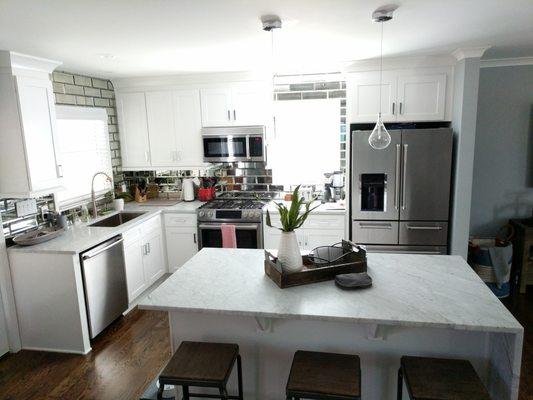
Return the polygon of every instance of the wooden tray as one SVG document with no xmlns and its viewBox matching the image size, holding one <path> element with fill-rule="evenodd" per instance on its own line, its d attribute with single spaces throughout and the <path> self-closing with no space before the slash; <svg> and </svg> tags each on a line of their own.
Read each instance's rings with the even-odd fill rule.
<svg viewBox="0 0 533 400">
<path fill-rule="evenodd" d="M 284 273 L 281 269 L 276 257 L 265 250 L 265 273 L 274 283 L 281 288 L 285 288 L 302 285 L 325 281 L 334 279 L 336 275 L 342 274 L 366 272 L 367 268 L 366 257 L 354 262 L 344 264 L 340 264 L 324 267 L 315 267 L 306 255 L 302 256 L 304 267 L 302 271 L 291 273 Z"/>
</svg>

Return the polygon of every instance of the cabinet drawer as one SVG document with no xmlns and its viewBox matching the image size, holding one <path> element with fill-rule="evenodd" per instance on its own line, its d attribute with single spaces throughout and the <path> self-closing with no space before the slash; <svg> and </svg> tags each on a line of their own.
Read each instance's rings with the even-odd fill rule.
<svg viewBox="0 0 533 400">
<path fill-rule="evenodd" d="M 157 229 L 161 229 L 161 219 L 160 215 L 158 215 L 144 222 L 140 225 L 141 233 L 145 234 L 152 231 Z"/>
<path fill-rule="evenodd" d="M 339 230 L 344 231 L 344 215 L 311 215 L 307 219 L 303 226 L 306 229 L 326 229 Z"/>
<path fill-rule="evenodd" d="M 196 214 L 172 214 L 164 214 L 165 227 L 196 227 L 197 223 L 197 219 Z"/>
<path fill-rule="evenodd" d="M 353 232 L 354 242 L 360 244 L 398 244 L 398 222 L 394 221 L 353 221 Z"/>
<path fill-rule="evenodd" d="M 399 244 L 404 245 L 439 245 L 444 246 L 447 244 L 448 228 L 448 223 L 444 222 L 400 222 L 399 240 Z"/>
</svg>

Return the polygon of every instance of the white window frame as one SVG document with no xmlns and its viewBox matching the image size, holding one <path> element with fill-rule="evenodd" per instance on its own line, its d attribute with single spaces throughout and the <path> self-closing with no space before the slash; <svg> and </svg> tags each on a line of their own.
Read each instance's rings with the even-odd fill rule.
<svg viewBox="0 0 533 400">
<path fill-rule="evenodd" d="M 56 106 L 56 120 L 95 120 L 103 122 L 104 131 L 102 133 L 105 137 L 109 157 L 105 162 L 106 168 L 95 168 L 95 173 L 102 171 L 113 177 L 111 150 L 109 143 L 108 120 L 107 112 L 104 108 L 92 107 L 66 106 Z M 91 181 L 87 181 L 87 194 L 69 199 L 59 200 L 56 192 L 54 195 L 55 201 L 57 209 L 69 209 L 91 201 Z M 113 188 L 113 182 L 105 184 L 105 189 L 95 191 L 96 198 L 100 198 Z M 63 159 L 62 142 L 61 137 L 58 137 L 60 159 Z M 64 173 L 67 166 L 64 164 Z M 100 179 L 104 180 L 103 175 Z M 60 136 L 59 131 L 57 136 Z"/>
</svg>

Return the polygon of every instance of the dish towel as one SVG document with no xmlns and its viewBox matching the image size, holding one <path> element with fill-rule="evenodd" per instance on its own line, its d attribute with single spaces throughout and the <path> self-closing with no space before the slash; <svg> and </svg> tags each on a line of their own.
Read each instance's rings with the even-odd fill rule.
<svg viewBox="0 0 533 400">
<path fill-rule="evenodd" d="M 222 247 L 225 248 L 237 248 L 236 232 L 236 228 L 235 225 L 229 224 L 222 224 L 221 228 L 222 238 Z"/>
</svg>

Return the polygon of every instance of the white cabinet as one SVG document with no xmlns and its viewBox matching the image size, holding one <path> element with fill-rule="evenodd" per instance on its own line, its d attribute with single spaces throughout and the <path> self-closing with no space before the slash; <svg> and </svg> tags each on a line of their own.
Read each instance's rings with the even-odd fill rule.
<svg viewBox="0 0 533 400">
<path fill-rule="evenodd" d="M 121 151 L 123 167 L 130 168 L 141 168 L 150 165 L 150 153 L 148 132 L 146 106 L 145 94 L 141 92 L 135 93 L 124 93 L 116 96 L 116 102 L 119 126 Z"/>
<path fill-rule="evenodd" d="M 341 241 L 344 237 L 344 229 L 345 219 L 344 215 L 336 214 L 335 215 L 311 214 L 302 227 L 296 230 L 296 236 L 301 250 L 312 250 L 317 247 L 322 246 L 327 246 Z M 264 249 L 278 249 L 281 233 L 278 229 L 269 227 L 265 223 L 264 228 Z M 279 214 L 275 213 L 271 213 L 272 224 L 276 226 L 281 226 L 279 222 Z"/>
<path fill-rule="evenodd" d="M 400 72 L 396 71 L 383 71 L 381 101 L 382 117 L 385 122 L 404 121 L 436 121 L 445 119 L 446 103 L 446 73 L 433 74 Z M 349 122 L 356 123 L 375 122 L 379 112 L 380 87 L 379 82 L 379 72 L 363 72 L 349 74 L 347 81 L 348 114 Z"/>
<path fill-rule="evenodd" d="M 197 227 L 196 218 L 196 214 L 181 214 L 174 213 L 170 214 L 165 214 L 165 230 L 167 254 L 169 269 L 170 272 L 174 272 L 198 252 Z"/>
<path fill-rule="evenodd" d="M 160 216 L 156 216 L 129 230 L 123 233 L 126 274 L 128 293 L 128 299 L 130 303 L 155 282 L 165 273 L 166 267 L 164 253 L 161 221 Z"/>
<path fill-rule="evenodd" d="M 201 136 L 201 120 L 199 90 L 162 90 L 158 91 L 117 93 L 117 110 L 119 118 L 123 164 L 123 168 L 164 168 L 201 166 L 203 162 L 203 154 Z"/>
<path fill-rule="evenodd" d="M 53 192 L 61 188 L 62 168 L 58 148 L 55 123 L 55 105 L 52 85 L 48 74 L 59 64 L 40 59 L 39 67 L 47 66 L 50 68 L 29 72 L 20 66 L 26 62 L 35 62 L 34 58 L 28 61 L 22 56 L 7 52 L 1 52 L 0 56 L 6 53 L 11 55 L 10 62 L 6 63 L 4 58 L 0 57 L 0 91 L 2 95 L 0 101 L 0 141 L 2 145 L 2 155 L 0 159 L 0 197 L 33 197 Z"/>
<path fill-rule="evenodd" d="M 206 127 L 236 125 L 242 126 L 249 125 L 263 125 L 267 124 L 272 115 L 269 115 L 269 106 L 270 92 L 264 83 L 249 82 L 251 83 L 236 83 L 219 87 L 201 89 L 202 126 Z"/>
</svg>

